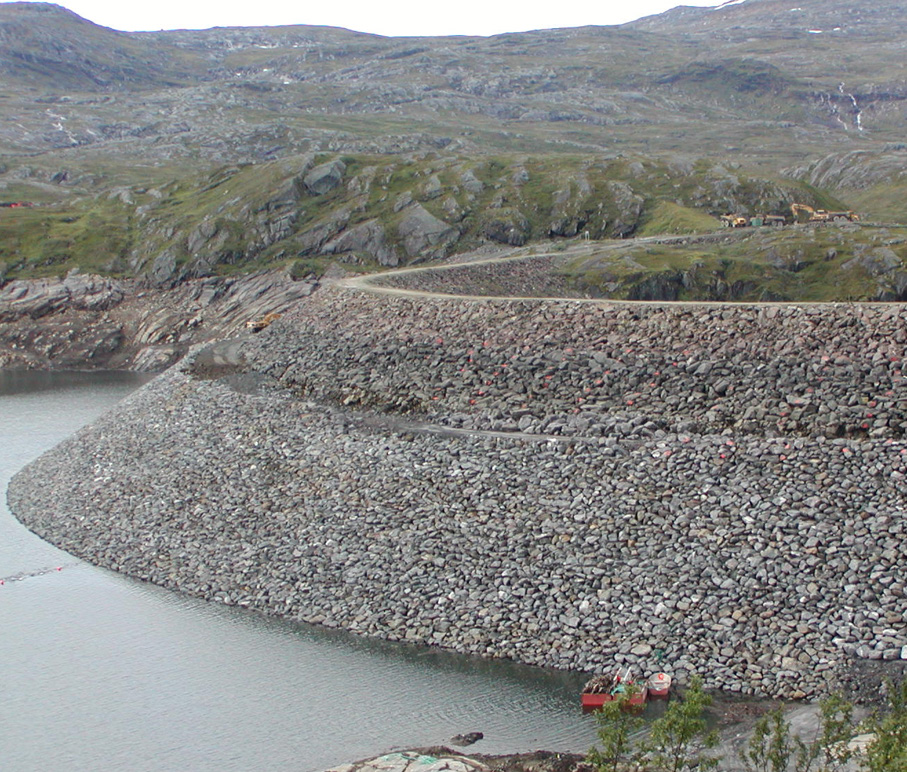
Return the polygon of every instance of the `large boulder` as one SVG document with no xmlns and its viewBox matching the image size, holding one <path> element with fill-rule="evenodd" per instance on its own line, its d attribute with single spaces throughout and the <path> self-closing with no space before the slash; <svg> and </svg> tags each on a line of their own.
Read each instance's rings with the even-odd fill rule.
<svg viewBox="0 0 907 772">
<path fill-rule="evenodd" d="M 457 240 L 459 233 L 455 228 L 431 214 L 419 204 L 414 204 L 406 209 L 405 214 L 398 226 L 398 232 L 408 256 L 412 257 L 422 254 L 426 249 L 436 253 L 443 253 L 448 245 Z"/>
<path fill-rule="evenodd" d="M 152 286 L 159 287 L 167 287 L 171 286 L 175 283 L 176 279 L 177 260 L 173 250 L 168 248 L 159 254 L 153 261 L 147 276 L 149 282 Z"/>
<path fill-rule="evenodd" d="M 399 257 L 394 249 L 386 243 L 386 234 L 383 225 L 377 220 L 373 219 L 362 223 L 345 231 L 336 238 L 324 245 L 321 251 L 327 254 L 337 254 L 362 252 L 374 259 L 383 266 L 392 267 L 399 265 Z"/>
<path fill-rule="evenodd" d="M 296 233 L 293 239 L 300 255 L 314 254 L 323 251 L 322 246 L 335 238 L 347 227 L 352 215 L 351 210 L 345 207 L 329 214 L 327 218 L 317 223 L 306 230 Z"/>
<path fill-rule="evenodd" d="M 312 168 L 303 178 L 303 183 L 307 191 L 312 195 L 322 195 L 329 192 L 338 186 L 342 181 L 346 166 L 339 158 Z"/>
<path fill-rule="evenodd" d="M 494 212 L 494 216 L 485 221 L 481 227 L 481 235 L 485 238 L 496 242 L 513 246 L 523 246 L 527 241 L 531 231 L 530 223 L 518 210 L 503 208 Z"/>
<path fill-rule="evenodd" d="M 466 190 L 474 196 L 479 195 L 484 191 L 484 185 L 480 180 L 476 178 L 472 170 L 467 169 L 462 172 L 460 176 L 461 183 Z"/>
</svg>

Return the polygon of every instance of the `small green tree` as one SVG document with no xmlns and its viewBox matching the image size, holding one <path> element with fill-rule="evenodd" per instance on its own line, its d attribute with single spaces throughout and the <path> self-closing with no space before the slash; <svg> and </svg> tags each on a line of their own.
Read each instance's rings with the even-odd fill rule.
<svg viewBox="0 0 907 772">
<path fill-rule="evenodd" d="M 796 748 L 795 772 L 833 772 L 844 768 L 854 754 L 847 746 L 854 733 L 853 705 L 839 695 L 833 695 L 820 702 L 820 722 L 815 737 L 808 743 L 798 736 L 794 740 Z"/>
<path fill-rule="evenodd" d="M 753 733 L 747 745 L 739 754 L 746 772 L 787 772 L 794 748 L 790 733 L 790 723 L 786 720 L 782 707 L 765 714 L 756 722 Z"/>
<path fill-rule="evenodd" d="M 606 703 L 594 714 L 598 725 L 597 732 L 602 749 L 594 746 L 587 755 L 587 760 L 597 772 L 635 772 L 641 768 L 642 752 L 637 737 L 644 724 L 644 719 L 632 711 L 629 704 L 631 697 L 637 690 L 632 684 L 628 691 L 619 695 L 618 699 Z"/>
<path fill-rule="evenodd" d="M 866 729 L 877 736 L 870 744 L 867 749 L 864 767 L 872 772 L 904 772 L 907 768 L 907 677 L 896 686 L 892 682 L 888 682 L 889 698 L 889 710 L 882 714 L 874 713 L 866 723 Z"/>
<path fill-rule="evenodd" d="M 646 750 L 650 769 L 659 772 L 682 772 L 695 769 L 701 772 L 717 767 L 721 757 L 713 756 L 710 752 L 718 743 L 717 733 L 709 730 L 704 714 L 706 709 L 712 702 L 711 697 L 705 694 L 700 677 L 694 677 L 683 699 L 675 699 L 670 702 L 664 715 L 653 722 Z"/>
</svg>

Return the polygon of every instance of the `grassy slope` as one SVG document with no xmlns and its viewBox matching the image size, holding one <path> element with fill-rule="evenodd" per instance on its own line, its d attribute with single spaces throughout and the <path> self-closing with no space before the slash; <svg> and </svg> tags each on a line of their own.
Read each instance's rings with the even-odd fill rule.
<svg viewBox="0 0 907 772">
<path fill-rule="evenodd" d="M 907 228 L 873 228 L 828 226 L 800 226 L 781 229 L 764 228 L 748 232 L 745 237 L 719 244 L 691 244 L 687 246 L 641 245 L 572 261 L 560 270 L 580 292 L 622 299 L 650 299 L 654 289 L 667 290 L 677 300 L 737 300 L 850 301 L 879 299 L 880 288 L 891 288 L 891 277 L 880 275 L 875 267 L 884 259 L 894 257 L 907 266 Z"/>
<path fill-rule="evenodd" d="M 907 179 L 883 182 L 873 186 L 866 190 L 849 192 L 848 199 L 858 211 L 869 213 L 872 219 L 884 222 L 892 222 L 907 223 Z"/>
</svg>

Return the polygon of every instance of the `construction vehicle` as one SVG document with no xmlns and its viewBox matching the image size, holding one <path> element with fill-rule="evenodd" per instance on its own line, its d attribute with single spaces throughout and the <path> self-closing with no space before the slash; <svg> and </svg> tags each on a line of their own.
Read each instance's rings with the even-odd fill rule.
<svg viewBox="0 0 907 772">
<path fill-rule="evenodd" d="M 822 209 L 815 209 L 809 205 L 797 203 L 792 203 L 790 207 L 795 221 L 800 221 L 800 213 L 808 215 L 807 222 L 818 223 L 827 223 L 860 222 L 860 216 L 852 210 L 844 211 L 830 211 Z"/>
<path fill-rule="evenodd" d="M 786 224 L 786 218 L 782 216 L 761 214 L 757 214 L 751 217 L 748 224 L 752 227 L 756 228 L 765 226 L 774 227 L 779 227 Z"/>
<path fill-rule="evenodd" d="M 739 214 L 726 214 L 719 217 L 720 220 L 725 227 L 731 227 L 735 228 L 742 227 L 747 227 L 749 224 L 749 219 L 743 215 Z"/>
<path fill-rule="evenodd" d="M 246 326 L 251 332 L 259 332 L 267 327 L 276 320 L 280 318 L 281 314 L 272 312 L 258 319 L 247 321 Z"/>
<path fill-rule="evenodd" d="M 724 226 L 736 228 L 745 227 L 778 226 L 782 226 L 786 224 L 786 218 L 779 215 L 773 215 L 757 214 L 751 217 L 748 217 L 742 214 L 728 214 L 719 216 L 719 218 Z"/>
</svg>

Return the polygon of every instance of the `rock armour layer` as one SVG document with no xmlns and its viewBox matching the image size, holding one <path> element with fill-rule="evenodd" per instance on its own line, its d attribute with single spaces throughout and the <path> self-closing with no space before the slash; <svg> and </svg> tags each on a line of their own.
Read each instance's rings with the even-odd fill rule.
<svg viewBox="0 0 907 772">
<path fill-rule="evenodd" d="M 901 374 L 907 314 L 901 307 L 672 308 L 386 297 L 336 288 L 323 290 L 243 347 L 250 373 L 199 381 L 189 367 L 167 372 L 97 423 L 28 467 L 9 486 L 10 507 L 30 528 L 73 553 L 131 575 L 214 600 L 393 640 L 412 641 L 558 668 L 597 670 L 620 664 L 704 675 L 707 686 L 789 698 L 827 693 L 853 658 L 896 660 L 907 654 L 905 582 L 905 389 Z"/>
</svg>

